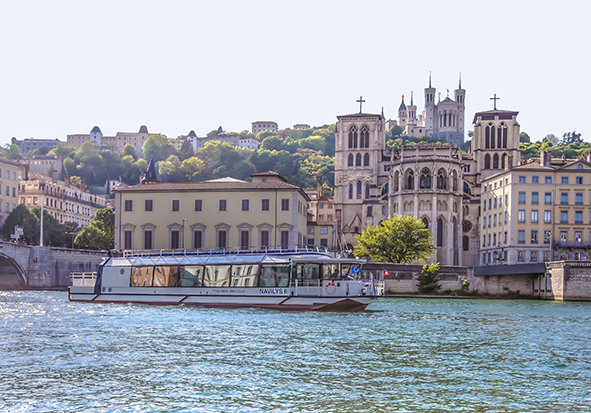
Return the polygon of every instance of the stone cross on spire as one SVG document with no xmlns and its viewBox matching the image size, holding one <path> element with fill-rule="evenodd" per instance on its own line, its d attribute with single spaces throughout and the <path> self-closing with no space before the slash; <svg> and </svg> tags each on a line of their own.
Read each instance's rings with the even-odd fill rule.
<svg viewBox="0 0 591 413">
<path fill-rule="evenodd" d="M 362 111 L 362 103 L 363 103 L 366 101 L 362 99 L 362 96 L 360 96 L 360 99 L 355 102 L 359 102 L 360 104 L 360 110 L 359 112 L 361 115 Z"/>
<path fill-rule="evenodd" d="M 496 92 L 494 95 L 495 96 L 489 99 L 494 101 L 494 110 L 497 110 L 496 101 L 501 99 L 496 96 Z"/>
</svg>

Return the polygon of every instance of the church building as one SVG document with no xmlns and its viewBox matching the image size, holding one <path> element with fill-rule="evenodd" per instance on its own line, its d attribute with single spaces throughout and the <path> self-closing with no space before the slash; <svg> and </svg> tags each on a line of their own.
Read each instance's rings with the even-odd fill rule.
<svg viewBox="0 0 591 413">
<path fill-rule="evenodd" d="M 444 139 L 447 143 L 422 143 L 389 149 L 386 144 L 386 121 L 383 114 L 363 113 L 361 100 L 359 113 L 337 116 L 335 143 L 335 215 L 337 222 L 338 240 L 342 247 L 352 248 L 356 243 L 355 236 L 369 225 L 378 225 L 384 218 L 399 214 L 412 215 L 422 220 L 431 232 L 437 248 L 430 261 L 447 265 L 478 266 L 480 262 L 480 219 L 481 181 L 501 171 L 518 165 L 520 161 L 519 140 L 520 127 L 516 119 L 518 112 L 497 110 L 495 102 L 494 110 L 475 113 L 474 132 L 470 153 L 461 152 L 459 145 L 463 143 L 465 90 L 460 85 L 454 94 L 454 100 L 447 98 L 435 105 L 435 89 L 430 86 L 425 89 L 426 107 L 422 115 L 417 116 L 412 96 L 408 108 L 403 102 L 399 109 L 399 124 L 409 133 L 424 127 L 426 136 Z"/>
</svg>

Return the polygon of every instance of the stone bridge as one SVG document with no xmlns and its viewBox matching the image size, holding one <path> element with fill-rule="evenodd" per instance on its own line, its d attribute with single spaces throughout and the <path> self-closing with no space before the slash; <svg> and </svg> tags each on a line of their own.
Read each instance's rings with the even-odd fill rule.
<svg viewBox="0 0 591 413">
<path fill-rule="evenodd" d="M 17 289 L 64 289 L 70 284 L 69 273 L 76 271 L 96 271 L 106 253 L 106 251 L 79 250 L 60 248 L 23 245 L 4 241 L 0 250 L 0 290 L 5 289 L 12 290 Z"/>
</svg>

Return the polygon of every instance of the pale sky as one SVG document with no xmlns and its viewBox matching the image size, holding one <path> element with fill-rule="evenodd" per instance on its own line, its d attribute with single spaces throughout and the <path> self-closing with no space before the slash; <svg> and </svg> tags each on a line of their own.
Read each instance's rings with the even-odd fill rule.
<svg viewBox="0 0 591 413">
<path fill-rule="evenodd" d="M 363 112 L 380 113 L 383 107 L 387 118 L 396 118 L 402 93 L 408 104 L 412 90 L 420 112 L 424 106 L 423 90 L 432 71 L 432 83 L 443 98 L 457 88 L 460 71 L 466 95 L 466 130 L 471 130 L 474 112 L 492 109 L 492 94 L 499 95 L 498 109 L 516 110 L 521 128 L 537 141 L 549 133 L 559 136 L 568 131 L 579 131 L 585 141 L 591 141 L 591 129 L 587 120 L 591 88 L 588 78 L 590 59 L 588 19 L 591 14 L 591 1 L 417 1 L 240 1 L 0 1 L 0 145 L 7 143 L 13 138 L 57 138 L 65 141 L 68 133 L 87 133 L 97 124 L 105 135 L 139 130 L 140 124 L 173 138 L 194 129 L 199 137 L 221 125 L 227 131 L 249 130 L 254 120 L 275 120 L 281 129 L 301 122 L 316 126 L 335 122 L 338 114 L 357 113 L 360 94 L 366 101 Z"/>
</svg>

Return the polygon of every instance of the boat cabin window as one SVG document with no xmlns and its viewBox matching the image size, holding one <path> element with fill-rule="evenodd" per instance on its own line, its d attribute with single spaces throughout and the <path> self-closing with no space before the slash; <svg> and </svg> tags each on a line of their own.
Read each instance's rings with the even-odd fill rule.
<svg viewBox="0 0 591 413">
<path fill-rule="evenodd" d="M 154 266 L 153 286 L 157 287 L 176 286 L 178 285 L 178 272 L 179 268 L 175 266 Z"/>
<path fill-rule="evenodd" d="M 136 267 L 132 267 L 131 271 L 130 280 L 130 286 L 139 287 L 143 287 L 152 286 L 152 282 L 153 274 L 154 267 L 150 266 L 140 266 Z"/>
<path fill-rule="evenodd" d="M 228 287 L 230 282 L 230 265 L 213 265 L 209 266 L 205 266 L 205 273 L 203 283 L 203 287 Z"/>
<path fill-rule="evenodd" d="M 261 287 L 287 287 L 289 283 L 289 264 L 280 264 L 278 265 L 265 265 L 261 266 L 261 269 L 258 286 Z"/>
<path fill-rule="evenodd" d="M 256 286 L 256 279 L 258 272 L 259 266 L 251 264 L 247 264 L 243 265 L 232 265 L 232 287 L 251 287 Z"/>
<path fill-rule="evenodd" d="M 322 278 L 326 279 L 330 279 L 341 278 L 339 274 L 338 265 L 339 264 L 328 264 L 326 263 L 322 265 L 323 274 Z"/>
<path fill-rule="evenodd" d="M 180 283 L 179 283 L 181 287 L 199 287 L 203 286 L 202 281 L 203 276 L 204 268 L 203 266 L 185 266 L 180 268 Z"/>
</svg>

